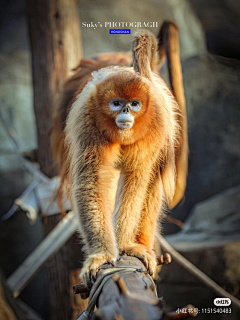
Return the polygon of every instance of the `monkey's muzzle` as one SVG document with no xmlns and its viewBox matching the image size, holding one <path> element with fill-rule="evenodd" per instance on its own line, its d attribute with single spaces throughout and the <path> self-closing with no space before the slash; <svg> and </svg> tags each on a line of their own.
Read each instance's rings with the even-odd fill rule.
<svg viewBox="0 0 240 320">
<path fill-rule="evenodd" d="M 119 114 L 116 118 L 116 122 L 117 126 L 121 129 L 129 129 L 133 126 L 134 122 L 134 116 L 130 113 L 123 113 Z"/>
</svg>

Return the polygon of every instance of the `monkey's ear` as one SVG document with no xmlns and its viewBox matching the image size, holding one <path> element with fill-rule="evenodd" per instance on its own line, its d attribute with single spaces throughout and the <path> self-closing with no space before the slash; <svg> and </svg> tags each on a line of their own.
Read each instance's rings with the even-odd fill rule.
<svg viewBox="0 0 240 320">
<path fill-rule="evenodd" d="M 166 147 L 164 151 L 163 150 L 161 169 L 160 167 L 161 174 L 161 178 L 162 180 L 166 203 L 170 206 L 171 203 L 175 193 L 176 179 L 176 171 L 175 160 L 174 143 L 172 142 L 167 146 Z"/>
<path fill-rule="evenodd" d="M 144 30 L 145 31 L 140 31 L 136 32 L 133 40 L 132 51 L 133 67 L 135 72 L 137 72 L 141 75 L 149 79 L 151 79 L 151 71 L 156 71 L 157 69 L 158 64 L 159 60 L 158 53 L 158 45 L 157 41 L 155 37 L 151 32 Z"/>
</svg>

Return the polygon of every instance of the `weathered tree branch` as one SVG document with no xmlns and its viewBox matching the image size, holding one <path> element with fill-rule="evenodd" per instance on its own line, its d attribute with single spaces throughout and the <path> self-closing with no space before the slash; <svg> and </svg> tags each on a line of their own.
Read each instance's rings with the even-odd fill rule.
<svg viewBox="0 0 240 320">
<path fill-rule="evenodd" d="M 77 320 L 91 319 L 98 320 L 151 320 L 183 319 L 190 315 L 196 316 L 193 306 L 186 306 L 187 313 L 175 313 L 167 314 L 164 309 L 162 304 L 162 300 L 157 297 L 155 284 L 147 272 L 146 268 L 138 258 L 124 255 L 117 263 L 115 268 L 110 265 L 104 265 L 98 273 L 97 278 L 90 292 L 89 302 L 87 310 L 82 313 Z M 89 294 L 89 291 L 81 284 L 74 286 L 74 292 L 81 294 L 82 298 L 86 298 Z M 167 264 L 171 261 L 171 257 L 168 253 L 158 258 L 159 264 Z M 95 305 L 99 308 L 93 313 Z"/>
</svg>

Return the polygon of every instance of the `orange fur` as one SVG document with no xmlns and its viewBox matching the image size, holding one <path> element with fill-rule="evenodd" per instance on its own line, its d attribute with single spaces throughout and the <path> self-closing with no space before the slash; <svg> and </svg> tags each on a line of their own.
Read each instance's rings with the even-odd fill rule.
<svg viewBox="0 0 240 320">
<path fill-rule="evenodd" d="M 102 263 L 113 262 L 117 259 L 119 251 L 125 250 L 127 254 L 137 256 L 144 261 L 152 275 L 156 268 L 156 259 L 153 251 L 154 233 L 157 228 L 157 220 L 166 203 L 170 204 L 174 196 L 176 179 L 175 148 L 180 138 L 181 132 L 177 121 L 179 108 L 171 92 L 161 77 L 155 73 L 159 64 L 159 59 L 157 53 L 157 41 L 151 33 L 143 31 L 136 34 L 133 44 L 133 68 L 126 65 L 130 65 L 128 55 L 118 54 L 115 59 L 112 53 L 96 60 L 82 60 L 75 75 L 65 84 L 64 92 L 56 109 L 53 116 L 53 150 L 59 166 L 62 183 L 62 189 L 67 186 L 68 195 L 79 219 L 79 227 L 86 244 L 86 248 L 88 256 L 83 268 L 82 275 L 85 284 L 90 286 L 89 274 L 92 269 L 97 270 Z M 124 109 L 135 100 L 140 101 L 141 107 L 139 111 L 127 110 L 133 122 L 132 127 L 127 129 L 121 129 L 117 124 L 116 119 Z M 110 107 L 111 102 L 118 98 L 124 104 L 120 112 Z"/>
</svg>

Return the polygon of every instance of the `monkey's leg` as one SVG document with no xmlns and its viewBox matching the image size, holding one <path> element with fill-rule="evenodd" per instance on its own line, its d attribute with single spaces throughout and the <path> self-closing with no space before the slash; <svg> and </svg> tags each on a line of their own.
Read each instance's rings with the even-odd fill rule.
<svg viewBox="0 0 240 320">
<path fill-rule="evenodd" d="M 114 263 L 118 257 L 118 253 L 112 221 L 112 214 L 115 198 L 114 185 L 116 189 L 117 184 L 115 180 L 118 178 L 118 172 L 114 168 L 113 163 L 107 160 L 106 149 L 102 151 L 100 147 L 90 148 L 85 153 L 80 162 L 78 162 L 78 167 L 75 173 L 75 184 L 73 190 L 73 200 L 74 208 L 80 221 L 80 230 L 86 243 L 87 253 L 88 255 L 82 270 L 81 276 L 85 285 L 91 288 L 91 277 L 96 275 L 98 268 L 107 262 Z"/>
<path fill-rule="evenodd" d="M 148 269 L 150 274 L 153 275 L 155 274 L 157 265 L 155 252 L 153 250 L 154 241 L 155 233 L 157 226 L 159 214 L 161 212 L 162 202 L 163 189 L 159 170 L 154 170 L 149 183 L 147 189 L 146 195 L 143 202 L 140 220 L 139 222 L 134 245 L 127 246 L 125 250 L 126 254 L 138 257 L 142 260 Z"/>
</svg>

